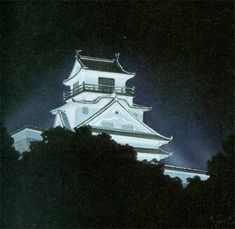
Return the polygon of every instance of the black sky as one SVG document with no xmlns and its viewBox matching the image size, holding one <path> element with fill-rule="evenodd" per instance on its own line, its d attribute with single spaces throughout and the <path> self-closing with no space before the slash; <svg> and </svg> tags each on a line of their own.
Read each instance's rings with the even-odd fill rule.
<svg viewBox="0 0 235 229">
<path fill-rule="evenodd" d="M 82 49 L 84 55 L 112 58 L 115 52 L 121 52 L 120 61 L 126 70 L 136 72 L 136 77 L 127 84 L 136 86 L 136 103 L 153 106 L 152 111 L 145 114 L 145 122 L 162 134 L 169 136 L 173 135 L 174 139 L 169 145 L 168 149 L 173 151 L 174 155 L 168 162 L 184 166 L 205 167 L 208 159 L 220 149 L 222 141 L 233 132 L 233 118 L 234 36 L 234 4 L 230 1 L 175 1 L 167 2 L 163 1 L 141 2 L 107 2 L 103 1 L 89 2 L 62 2 L 58 3 L 53 1 L 29 2 L 7 2 L 1 1 L 1 119 L 8 129 L 12 131 L 26 124 L 32 124 L 37 126 L 48 127 L 52 126 L 53 118 L 49 111 L 63 104 L 62 91 L 66 90 L 62 84 L 62 80 L 68 77 L 74 62 L 75 49 Z"/>
</svg>

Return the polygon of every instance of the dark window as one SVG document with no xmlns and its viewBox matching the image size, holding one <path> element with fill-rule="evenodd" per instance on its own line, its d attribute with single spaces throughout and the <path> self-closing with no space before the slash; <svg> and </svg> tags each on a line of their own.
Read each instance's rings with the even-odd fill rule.
<svg viewBox="0 0 235 229">
<path fill-rule="evenodd" d="M 112 93 L 114 90 L 114 88 L 115 82 L 113 78 L 103 78 L 99 77 L 98 80 L 99 86 L 99 90 L 102 92 L 108 93 Z"/>
</svg>

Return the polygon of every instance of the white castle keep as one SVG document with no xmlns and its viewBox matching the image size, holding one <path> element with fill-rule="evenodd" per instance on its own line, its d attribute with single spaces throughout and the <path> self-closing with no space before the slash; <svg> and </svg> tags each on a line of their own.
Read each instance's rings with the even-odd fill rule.
<svg viewBox="0 0 235 229">
<path fill-rule="evenodd" d="M 135 104 L 133 101 L 135 93 L 135 88 L 126 87 L 126 82 L 135 76 L 135 74 L 124 70 L 119 62 L 119 54 L 116 54 L 114 59 L 108 59 L 92 57 L 80 55 L 80 49 L 76 53 L 74 66 L 68 78 L 63 81 L 64 85 L 69 87 L 68 92 L 64 93 L 64 98 L 65 104 L 51 111 L 55 117 L 53 127 L 60 126 L 73 131 L 75 129 L 85 125 L 89 125 L 94 136 L 103 132 L 108 134 L 117 142 L 121 144 L 128 144 L 132 146 L 137 153 L 137 160 L 145 160 L 150 161 L 154 159 L 159 161 L 172 155 L 172 153 L 161 149 L 161 146 L 168 144 L 172 137 L 167 137 L 158 133 L 143 122 L 144 112 L 151 110 L 151 107 Z M 40 128 L 36 128 L 32 126 L 26 126 L 12 133 L 15 143 L 15 148 L 21 152 L 28 150 L 31 141 L 37 141 L 42 139 L 41 135 L 42 131 Z M 188 177 L 200 176 L 203 181 L 208 178 L 205 171 L 168 165 L 165 165 L 165 174 L 175 177 L 179 177 L 185 184 Z"/>
</svg>

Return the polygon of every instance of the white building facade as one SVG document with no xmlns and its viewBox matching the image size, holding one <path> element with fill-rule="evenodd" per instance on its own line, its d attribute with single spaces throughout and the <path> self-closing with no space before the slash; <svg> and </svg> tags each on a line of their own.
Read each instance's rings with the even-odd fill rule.
<svg viewBox="0 0 235 229">
<path fill-rule="evenodd" d="M 143 122 L 144 113 L 152 108 L 133 103 L 135 89 L 126 87 L 126 82 L 135 76 L 135 73 L 131 73 L 124 70 L 118 60 L 119 56 L 117 53 L 115 59 L 109 59 L 97 58 L 85 56 L 81 56 L 79 50 L 76 55 L 74 66 L 68 78 L 62 82 L 69 87 L 69 91 L 64 94 L 65 105 L 51 111 L 55 116 L 54 127 L 61 126 L 72 130 L 85 125 L 91 126 L 93 134 L 97 134 L 104 132 L 110 134 L 113 139 L 119 143 L 124 144 L 128 144 L 134 147 L 137 152 L 137 156 L 139 160 L 151 160 L 155 158 L 158 160 L 164 159 L 172 154 L 159 148 L 163 145 L 166 144 L 172 139 L 161 135 L 152 129 Z"/>
<path fill-rule="evenodd" d="M 117 142 L 121 144 L 128 144 L 132 146 L 137 153 L 137 159 L 150 161 L 154 159 L 159 161 L 172 155 L 172 153 L 161 149 L 161 146 L 169 143 L 173 137 L 167 137 L 158 133 L 143 122 L 144 112 L 151 110 L 151 107 L 144 106 L 133 103 L 135 92 L 135 87 L 130 88 L 126 86 L 127 81 L 135 76 L 135 74 L 124 70 L 119 62 L 119 54 L 116 54 L 114 59 L 108 59 L 84 56 L 80 55 L 80 51 L 77 51 L 76 53 L 74 66 L 68 78 L 63 81 L 64 85 L 69 87 L 68 92 L 64 93 L 64 100 L 65 104 L 51 111 L 55 117 L 53 127 L 60 126 L 72 130 L 88 124 L 91 127 L 92 133 L 96 135 L 104 132 L 108 134 Z M 20 151 L 27 150 L 27 144 L 33 140 L 42 140 L 36 133 L 35 127 L 30 129 L 28 126 L 26 131 L 24 128 L 12 135 L 15 141 L 15 147 Z M 193 177 L 196 175 L 200 176 L 203 180 L 208 178 L 204 171 L 194 170 L 172 166 L 165 167 L 165 173 L 173 177 L 179 176 L 185 183 L 187 177 Z M 20 138 L 22 138 L 22 142 L 20 144 Z M 25 147 L 19 147 L 20 145 Z"/>
</svg>

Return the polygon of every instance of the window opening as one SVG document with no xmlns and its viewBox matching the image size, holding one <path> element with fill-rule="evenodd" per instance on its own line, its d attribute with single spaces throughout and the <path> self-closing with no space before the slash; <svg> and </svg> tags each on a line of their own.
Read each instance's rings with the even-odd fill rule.
<svg viewBox="0 0 235 229">
<path fill-rule="evenodd" d="M 89 111 L 88 107 L 83 107 L 82 110 L 83 115 L 84 114 L 88 114 L 89 112 Z"/>
<path fill-rule="evenodd" d="M 115 80 L 112 78 L 105 78 L 99 77 L 98 79 L 99 89 L 101 92 L 108 93 L 112 93 L 114 90 Z"/>
</svg>

